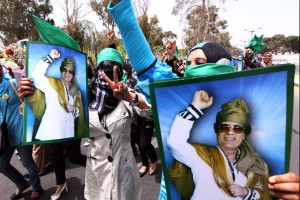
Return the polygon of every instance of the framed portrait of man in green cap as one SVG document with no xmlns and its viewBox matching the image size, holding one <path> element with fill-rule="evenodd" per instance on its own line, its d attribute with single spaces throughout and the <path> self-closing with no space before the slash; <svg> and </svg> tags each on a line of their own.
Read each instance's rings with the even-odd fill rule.
<svg viewBox="0 0 300 200">
<path fill-rule="evenodd" d="M 32 42 L 27 42 L 26 76 L 32 79 L 35 88 L 33 94 L 28 96 L 25 101 L 25 117 L 24 136 L 23 143 L 28 144 L 45 143 L 68 140 L 78 138 L 89 137 L 88 116 L 87 87 L 86 58 L 85 54 L 73 49 L 63 46 Z"/>
<path fill-rule="evenodd" d="M 198 77 L 159 81 L 150 85 L 150 90 L 154 121 L 166 184 L 168 199 L 273 199 L 269 194 L 267 185 L 269 176 L 283 173 L 288 171 L 290 162 L 290 154 L 293 110 L 294 76 L 295 65 L 286 64 L 264 69 L 257 69 L 204 77 Z"/>
</svg>

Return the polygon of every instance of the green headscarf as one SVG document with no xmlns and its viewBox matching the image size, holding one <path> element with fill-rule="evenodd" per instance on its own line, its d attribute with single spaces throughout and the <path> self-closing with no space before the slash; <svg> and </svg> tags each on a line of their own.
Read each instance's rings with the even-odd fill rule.
<svg viewBox="0 0 300 200">
<path fill-rule="evenodd" d="M 222 110 L 219 112 L 218 113 L 216 119 L 216 123 L 219 124 L 226 121 L 227 122 L 234 122 L 242 124 L 244 126 L 249 125 L 249 112 L 248 108 L 243 99 L 239 98 L 236 99 L 230 102 L 226 103 L 222 105 Z"/>
<path fill-rule="evenodd" d="M 124 65 L 123 59 L 120 53 L 116 50 L 112 48 L 107 48 L 103 49 L 98 55 L 97 58 L 97 66 L 103 61 L 115 61 L 121 64 L 121 65 L 123 69 Z"/>
</svg>

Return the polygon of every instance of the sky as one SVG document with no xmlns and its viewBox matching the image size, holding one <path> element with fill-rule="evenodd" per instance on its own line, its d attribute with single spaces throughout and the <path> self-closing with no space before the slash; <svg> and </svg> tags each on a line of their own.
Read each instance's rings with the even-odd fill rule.
<svg viewBox="0 0 300 200">
<path fill-rule="evenodd" d="M 271 37 L 276 34 L 283 34 L 286 36 L 294 35 L 299 36 L 299 0 L 284 0 L 286 1 L 278 0 L 229 0 L 225 1 L 225 4 L 220 4 L 220 1 L 215 0 L 211 0 L 211 2 L 215 2 L 220 9 L 219 14 L 220 18 L 227 20 L 228 24 L 227 30 L 230 34 L 232 38 L 231 40 L 231 44 L 240 48 L 243 48 L 244 44 L 249 42 L 251 35 L 251 31 L 258 35 L 264 34 L 265 37 Z M 180 17 L 171 14 L 172 9 L 175 4 L 175 0 L 150 0 L 149 16 L 157 15 L 159 20 L 159 24 L 164 31 L 171 31 L 178 35 L 177 45 L 182 48 L 182 39 L 184 24 L 180 22 Z M 63 16 L 59 13 L 62 7 L 62 2 L 58 1 L 52 0 L 52 4 L 54 8 L 54 15 L 55 23 L 59 25 L 64 25 Z M 85 18 L 95 23 L 96 27 L 101 30 L 101 23 L 96 14 L 87 8 L 88 14 Z M 82 0 L 88 2 L 90 0 Z"/>
</svg>

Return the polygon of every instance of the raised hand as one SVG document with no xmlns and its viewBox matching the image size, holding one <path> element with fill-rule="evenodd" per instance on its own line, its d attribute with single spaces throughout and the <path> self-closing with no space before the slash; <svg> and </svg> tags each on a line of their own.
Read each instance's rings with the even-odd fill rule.
<svg viewBox="0 0 300 200">
<path fill-rule="evenodd" d="M 121 1 L 122 0 L 113 0 L 111 1 L 113 6 L 114 5 L 115 5 Z"/>
<path fill-rule="evenodd" d="M 60 56 L 60 52 L 59 54 L 58 50 L 54 49 L 52 49 L 49 55 L 54 59 L 61 57 Z"/>
<path fill-rule="evenodd" d="M 107 33 L 107 37 L 110 45 L 115 43 L 115 36 L 114 29 L 110 30 L 108 30 Z"/>
<path fill-rule="evenodd" d="M 124 100 L 129 102 L 135 97 L 133 96 L 132 98 L 132 96 L 128 89 L 127 85 L 122 83 L 123 82 L 119 82 L 117 72 L 117 66 L 114 66 L 113 71 L 113 79 L 115 80 L 111 81 L 106 75 L 105 72 L 102 71 L 101 73 L 106 82 L 108 83 L 111 88 L 113 92 L 113 94 L 117 99 Z"/>
<path fill-rule="evenodd" d="M 194 97 L 192 103 L 199 109 L 203 109 L 207 108 L 211 106 L 213 102 L 213 97 L 209 97 L 208 93 L 206 91 L 202 90 L 198 91 L 196 91 L 194 95 Z"/>
<path fill-rule="evenodd" d="M 174 53 L 176 49 L 176 40 L 169 40 L 166 46 L 167 52 L 169 55 L 174 55 Z"/>
</svg>

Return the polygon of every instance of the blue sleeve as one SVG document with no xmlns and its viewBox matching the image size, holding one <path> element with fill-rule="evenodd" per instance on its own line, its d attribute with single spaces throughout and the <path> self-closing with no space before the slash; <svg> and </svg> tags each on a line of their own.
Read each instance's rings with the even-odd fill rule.
<svg viewBox="0 0 300 200">
<path fill-rule="evenodd" d="M 169 78 L 177 78 L 177 76 L 172 72 L 172 68 L 156 59 L 152 53 L 151 49 L 140 28 L 136 18 L 131 4 L 131 0 L 121 0 L 118 4 L 114 6 L 110 3 L 108 9 L 119 29 L 121 33 L 122 39 L 127 53 L 131 63 L 138 75 L 138 80 L 137 82 L 140 92 L 145 95 L 147 101 L 150 103 L 150 99 L 149 84 L 154 82 L 154 80 L 164 79 Z"/>
<path fill-rule="evenodd" d="M 110 13 L 118 27 L 121 33 L 122 39 L 127 53 L 131 63 L 137 73 L 139 74 L 152 64 L 156 60 L 147 41 L 144 36 L 135 16 L 131 3 L 131 0 L 121 0 L 118 4 L 114 6 L 110 3 L 108 9 Z"/>
</svg>

